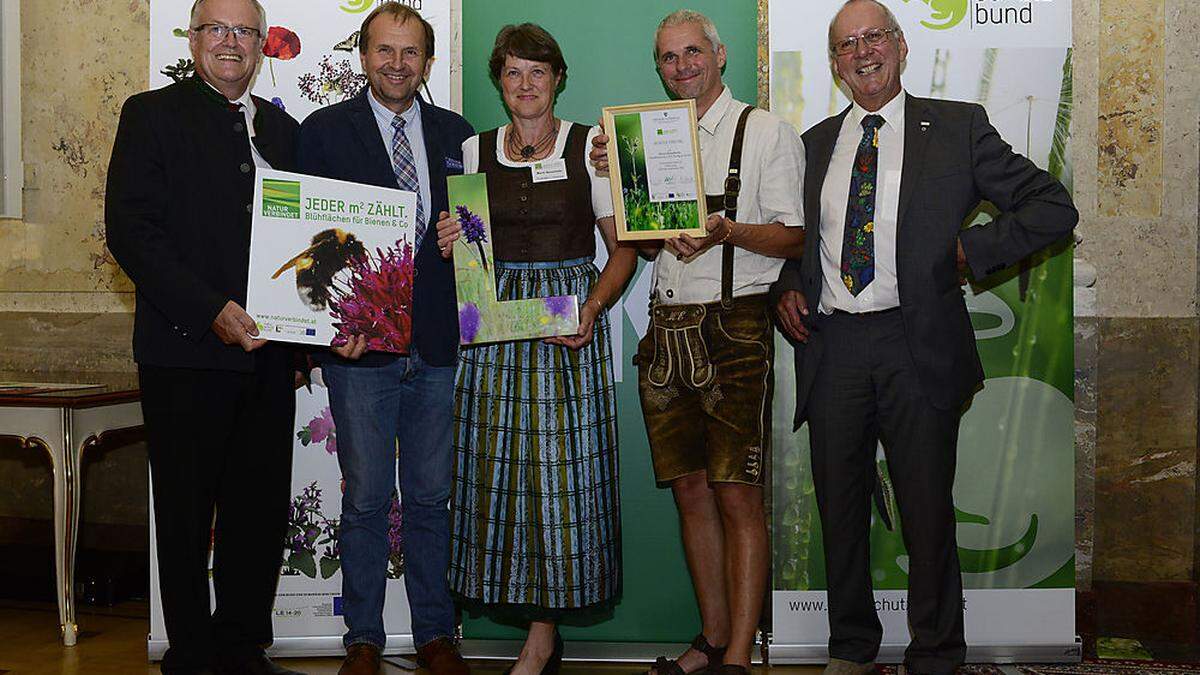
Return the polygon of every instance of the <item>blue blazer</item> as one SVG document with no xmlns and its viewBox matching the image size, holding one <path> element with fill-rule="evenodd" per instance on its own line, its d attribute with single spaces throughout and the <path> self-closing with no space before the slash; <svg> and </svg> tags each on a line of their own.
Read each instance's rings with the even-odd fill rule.
<svg viewBox="0 0 1200 675">
<path fill-rule="evenodd" d="M 436 244 L 435 225 L 439 212 L 448 210 L 446 176 L 463 172 L 461 145 L 474 131 L 470 124 L 458 114 L 422 101 L 419 106 L 429 172 L 431 205 L 428 211 L 428 230 L 416 252 L 412 317 L 412 345 L 424 361 L 435 366 L 451 366 L 456 362 L 459 339 L 454 279 L 452 262 L 442 258 Z M 301 125 L 297 153 L 299 171 L 306 174 L 390 188 L 398 188 L 389 153 L 384 145 L 368 98 L 369 87 L 365 86 L 355 97 L 313 112 Z M 370 352 L 358 361 L 345 363 L 368 367 L 390 364 L 397 356 L 379 352 Z M 331 352 L 320 351 L 320 359 L 340 359 Z"/>
</svg>

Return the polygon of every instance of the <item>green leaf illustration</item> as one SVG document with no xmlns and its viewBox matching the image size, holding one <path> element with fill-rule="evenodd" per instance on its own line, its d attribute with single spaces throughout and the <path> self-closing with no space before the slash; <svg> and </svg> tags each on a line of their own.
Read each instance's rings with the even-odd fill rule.
<svg viewBox="0 0 1200 675">
<path fill-rule="evenodd" d="M 287 563 L 291 567 L 301 572 L 310 578 L 316 578 L 317 570 L 315 561 L 312 553 L 305 551 L 294 551 L 288 557 Z"/>
<path fill-rule="evenodd" d="M 320 561 L 320 573 L 322 579 L 328 579 L 340 569 L 340 561 L 336 558 L 322 557 Z"/>
</svg>

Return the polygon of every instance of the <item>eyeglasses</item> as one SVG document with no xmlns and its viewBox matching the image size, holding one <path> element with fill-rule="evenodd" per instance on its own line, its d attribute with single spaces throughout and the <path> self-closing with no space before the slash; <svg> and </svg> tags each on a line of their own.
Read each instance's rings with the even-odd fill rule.
<svg viewBox="0 0 1200 675">
<path fill-rule="evenodd" d="M 232 26 L 216 23 L 207 23 L 190 29 L 200 34 L 211 40 L 216 41 L 223 41 L 228 34 L 232 33 L 237 41 L 244 42 L 261 37 L 261 31 L 257 28 L 245 26 Z"/>
<path fill-rule="evenodd" d="M 867 46 L 876 46 L 882 43 L 889 34 L 900 32 L 894 28 L 881 29 L 871 29 L 857 36 L 848 36 L 840 40 L 833 43 L 832 48 L 834 53 L 839 56 L 851 54 L 856 51 L 860 40 Z"/>
</svg>

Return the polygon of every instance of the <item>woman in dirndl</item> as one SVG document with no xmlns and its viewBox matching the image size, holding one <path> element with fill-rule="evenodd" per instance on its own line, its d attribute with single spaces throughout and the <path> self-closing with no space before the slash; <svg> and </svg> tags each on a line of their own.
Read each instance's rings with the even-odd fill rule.
<svg viewBox="0 0 1200 675">
<path fill-rule="evenodd" d="M 528 635 L 512 674 L 556 673 L 563 653 L 557 626 L 574 615 L 610 606 L 621 589 L 620 522 L 615 391 L 607 307 L 617 299 L 636 266 L 635 249 L 617 245 L 608 178 L 598 177 L 586 157 L 597 129 L 555 118 L 554 103 L 568 70 L 554 38 L 538 25 L 528 23 L 501 29 L 489 63 L 512 122 L 468 139 L 463 145 L 464 171 L 486 173 L 498 293 L 502 301 L 570 294 L 579 297 L 580 328 L 574 336 L 466 347 L 461 351 L 456 388 L 455 433 L 456 472 L 451 501 L 452 533 L 451 589 L 466 607 L 528 623 Z M 443 212 L 437 225 L 439 245 L 447 258 L 462 229 L 459 220 Z M 597 226 L 610 254 L 602 272 L 594 265 Z M 533 171 L 533 163 L 559 168 L 555 176 Z"/>
</svg>

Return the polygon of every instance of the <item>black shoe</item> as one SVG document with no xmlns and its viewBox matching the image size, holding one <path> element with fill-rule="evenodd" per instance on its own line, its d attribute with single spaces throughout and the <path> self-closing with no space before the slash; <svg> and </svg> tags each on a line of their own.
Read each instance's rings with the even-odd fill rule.
<svg viewBox="0 0 1200 675">
<path fill-rule="evenodd" d="M 564 643 L 559 633 L 555 629 L 554 644 L 552 653 L 540 671 L 541 675 L 558 675 L 561 667 L 564 649 Z M 511 666 L 504 671 L 503 675 L 510 675 L 515 666 Z"/>
<path fill-rule="evenodd" d="M 298 671 L 288 669 L 272 662 L 265 654 L 261 652 L 254 656 L 242 659 L 226 664 L 221 670 L 222 675 L 306 675 Z"/>
<path fill-rule="evenodd" d="M 655 675 L 707 675 L 718 672 L 728 647 L 714 647 L 710 645 L 702 632 L 695 636 L 689 648 L 704 654 L 706 658 L 706 665 L 694 671 L 688 672 L 683 671 L 676 659 L 669 659 L 664 656 L 658 656 L 652 669 Z M 645 675 L 651 675 L 649 670 Z"/>
<path fill-rule="evenodd" d="M 556 675 L 559 673 L 564 653 L 564 642 L 556 629 L 555 633 L 554 646 L 551 656 L 541 671 L 541 675 Z"/>
</svg>

